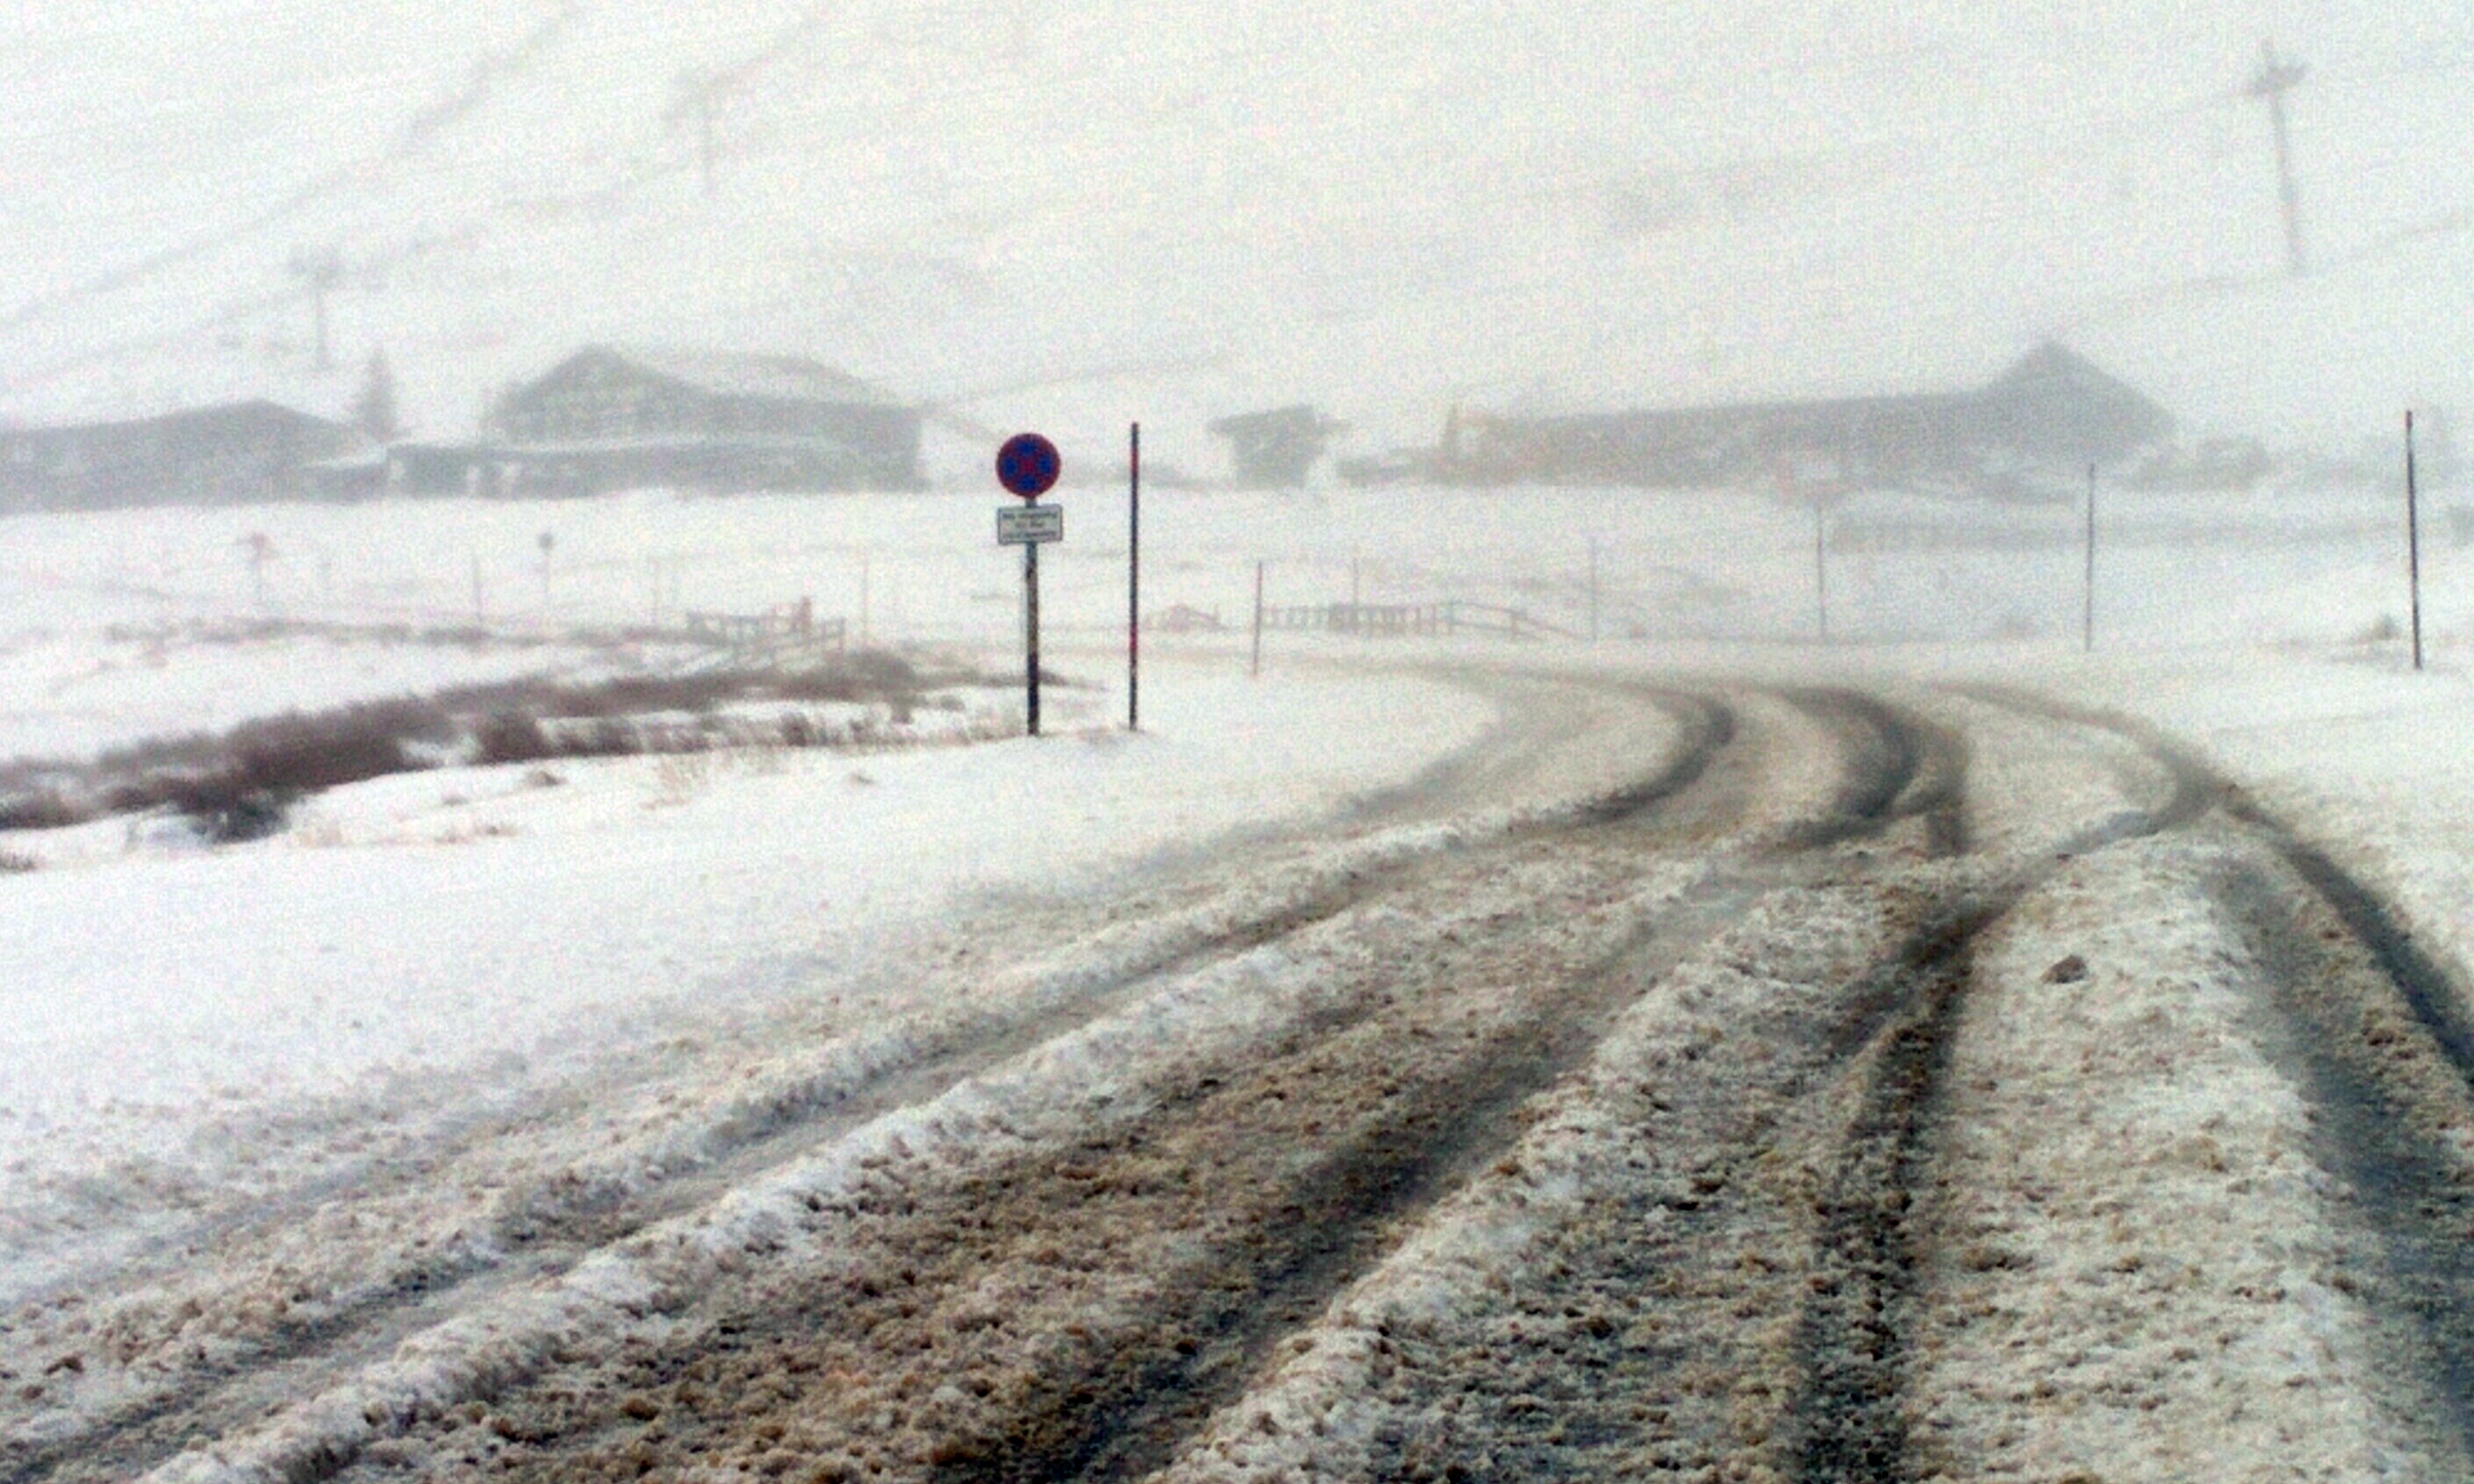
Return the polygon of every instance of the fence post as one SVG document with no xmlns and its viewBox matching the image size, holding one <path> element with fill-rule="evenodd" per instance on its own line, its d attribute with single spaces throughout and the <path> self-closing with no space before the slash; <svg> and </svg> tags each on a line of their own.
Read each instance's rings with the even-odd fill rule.
<svg viewBox="0 0 2474 1484">
<path fill-rule="evenodd" d="M 2087 487 L 2085 518 L 2083 595 L 2083 652 L 2092 653 L 2095 611 L 2095 585 L 2097 571 L 2097 466 L 2092 462 L 2087 468 Z"/>
<path fill-rule="evenodd" d="M 1595 645 L 1600 637 L 1600 594 L 1599 547 L 1595 537 L 1590 537 L 1588 547 L 1588 611 L 1589 620 L 1588 637 L 1590 644 Z"/>
<path fill-rule="evenodd" d="M 1255 565 L 1254 596 L 1249 666 L 1249 677 L 1259 676 L 1261 668 L 1262 639 L 1264 620 L 1265 562 L 1259 560 Z"/>
<path fill-rule="evenodd" d="M 1827 576 L 1826 515 L 1822 504 L 1817 498 L 1814 502 L 1814 565 L 1818 636 L 1821 643 L 1828 643 L 1830 638 L 1829 597 Z"/>
<path fill-rule="evenodd" d="M 2423 668 L 2422 627 L 2419 584 L 2419 548 L 2413 411 L 2409 409 L 2405 414 L 2406 492 L 2409 533 L 2409 565 L 2412 659 L 2413 670 L 2420 671 Z"/>
</svg>

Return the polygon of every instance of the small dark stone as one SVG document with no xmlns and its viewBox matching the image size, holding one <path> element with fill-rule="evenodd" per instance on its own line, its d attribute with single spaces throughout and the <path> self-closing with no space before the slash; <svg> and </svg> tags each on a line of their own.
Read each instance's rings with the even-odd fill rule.
<svg viewBox="0 0 2474 1484">
<path fill-rule="evenodd" d="M 2043 982 L 2050 984 L 2072 984 L 2083 981 L 2089 976 L 2089 966 L 2082 956 L 2072 954 L 2053 963 L 2042 976 Z"/>
</svg>

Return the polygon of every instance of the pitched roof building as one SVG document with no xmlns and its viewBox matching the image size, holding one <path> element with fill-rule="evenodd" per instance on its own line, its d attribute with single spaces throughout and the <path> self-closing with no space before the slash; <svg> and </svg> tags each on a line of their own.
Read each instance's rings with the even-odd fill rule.
<svg viewBox="0 0 2474 1484">
<path fill-rule="evenodd" d="M 1467 483 L 1590 483 L 1687 487 L 1737 482 L 1791 466 L 1818 464 L 1837 479 L 1892 483 L 1907 480 L 1976 481 L 2028 466 L 2114 463 L 2171 433 L 2173 419 L 2146 397 L 2058 344 L 2048 342 L 2029 353 L 1990 384 L 1973 391 L 1731 404 L 1536 418 L 1459 413 L 1448 420 L 1436 463 L 1443 479 Z"/>
<path fill-rule="evenodd" d="M 184 409 L 153 417 L 66 426 L 0 429 L 0 511 L 58 511 L 167 504 L 234 504 L 293 498 L 314 493 L 312 467 L 352 451 L 362 440 L 354 428 L 266 401 L 255 400 Z"/>
<path fill-rule="evenodd" d="M 1322 456 L 1333 435 L 1346 430 L 1346 425 L 1326 417 L 1311 405 L 1299 404 L 1219 418 L 1208 425 L 1208 431 L 1230 442 L 1235 483 L 1242 489 L 1301 488 L 1314 462 Z"/>
<path fill-rule="evenodd" d="M 710 491 L 916 488 L 920 412 L 885 390 L 801 356 L 594 345 L 574 353 L 533 379 L 510 389 L 494 406 L 483 443 L 462 448 L 408 447 L 396 451 L 390 482 L 419 493 L 464 487 L 507 494 L 581 494 L 656 484 Z"/>
</svg>

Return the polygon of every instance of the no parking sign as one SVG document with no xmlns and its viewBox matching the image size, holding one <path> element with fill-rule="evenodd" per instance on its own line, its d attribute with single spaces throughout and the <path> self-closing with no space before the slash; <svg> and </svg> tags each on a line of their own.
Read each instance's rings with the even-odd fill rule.
<svg viewBox="0 0 2474 1484">
<path fill-rule="evenodd" d="M 1026 715 L 1028 735 L 1038 736 L 1040 727 L 1038 635 L 1039 622 L 1037 555 L 1039 545 L 1062 540 L 1062 509 L 1036 504 L 1039 497 L 1054 487 L 1061 472 L 1061 458 L 1054 443 L 1038 433 L 1024 432 L 1007 439 L 997 451 L 995 469 L 1001 486 L 1026 502 L 1022 510 L 1001 508 L 998 514 L 998 540 L 1001 545 L 1017 544 L 1024 547 L 1024 621 L 1026 644 Z"/>
<path fill-rule="evenodd" d="M 1054 487 L 1061 472 L 1061 458 L 1055 445 L 1041 434 L 1027 432 L 1010 437 L 1001 446 L 996 458 L 996 472 L 1002 487 L 1026 500 L 1033 500 Z"/>
</svg>

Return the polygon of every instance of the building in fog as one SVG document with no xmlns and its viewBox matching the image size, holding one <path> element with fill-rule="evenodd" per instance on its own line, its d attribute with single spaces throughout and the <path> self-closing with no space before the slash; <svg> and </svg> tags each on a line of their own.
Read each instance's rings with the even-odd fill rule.
<svg viewBox="0 0 2474 1484">
<path fill-rule="evenodd" d="M 1447 482 L 1488 484 L 1522 482 L 1693 487 L 1791 479 L 1848 485 L 1919 485 L 2004 493 L 2048 473 L 2118 463 L 2169 436 L 2174 420 L 2147 398 L 2060 345 L 2048 342 L 2028 353 L 1987 386 L 1962 392 L 1743 403 L 1547 417 L 1516 417 L 1454 410 L 1436 453 L 1436 474 Z"/>
<path fill-rule="evenodd" d="M 1240 489 L 1301 488 L 1313 464 L 1323 454 L 1332 437 L 1346 429 L 1346 425 L 1327 418 L 1312 406 L 1301 404 L 1220 418 L 1208 424 L 1208 431 L 1230 442 L 1234 482 Z"/>
<path fill-rule="evenodd" d="M 260 400 L 206 406 L 145 418 L 56 426 L 0 429 L 0 510 L 12 512 L 79 510 L 163 504 L 229 505 L 325 494 L 319 469 L 351 455 L 364 441 L 353 427 Z"/>
<path fill-rule="evenodd" d="M 918 488 L 919 410 L 882 389 L 801 356 L 594 346 L 581 350 L 497 399 L 482 440 L 473 445 L 399 445 L 389 455 L 389 484 L 405 492 L 558 496 L 658 486 L 703 491 L 901 489 Z"/>
</svg>

